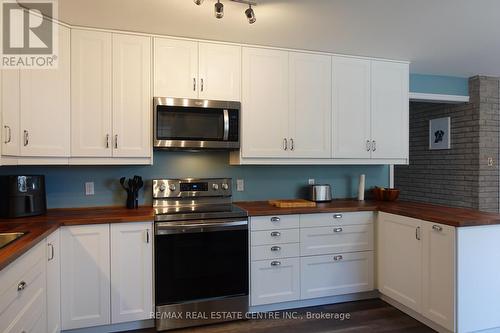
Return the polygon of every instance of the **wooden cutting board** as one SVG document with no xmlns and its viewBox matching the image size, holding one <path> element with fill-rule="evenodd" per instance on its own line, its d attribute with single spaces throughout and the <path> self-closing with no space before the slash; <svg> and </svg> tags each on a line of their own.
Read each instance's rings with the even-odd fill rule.
<svg viewBox="0 0 500 333">
<path fill-rule="evenodd" d="M 267 201 L 272 205 L 279 208 L 297 208 L 312 207 L 316 207 L 316 202 L 306 200 L 302 199 L 291 199 L 289 200 L 271 200 Z"/>
</svg>

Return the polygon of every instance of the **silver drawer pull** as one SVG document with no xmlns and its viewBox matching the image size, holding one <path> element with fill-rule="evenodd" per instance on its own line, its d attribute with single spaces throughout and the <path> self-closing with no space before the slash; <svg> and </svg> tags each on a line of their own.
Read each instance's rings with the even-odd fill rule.
<svg viewBox="0 0 500 333">
<path fill-rule="evenodd" d="M 336 233 L 342 232 L 343 230 L 343 228 L 335 228 L 332 230 Z"/>
<path fill-rule="evenodd" d="M 343 259 L 343 256 L 342 255 L 338 255 L 333 257 L 334 261 L 339 261 Z"/>
<path fill-rule="evenodd" d="M 281 264 L 281 262 L 279 261 L 273 261 L 269 264 L 272 266 L 280 266 Z"/>
<path fill-rule="evenodd" d="M 281 250 L 281 247 L 277 246 L 273 246 L 272 248 L 271 246 L 271 251 L 276 252 Z"/>
<path fill-rule="evenodd" d="M 436 231 L 440 232 L 444 229 L 442 227 L 437 225 L 433 225 L 432 228 L 432 229 Z"/>
<path fill-rule="evenodd" d="M 281 233 L 276 231 L 270 233 L 271 237 L 280 237 L 281 235 Z"/>
<path fill-rule="evenodd" d="M 50 255 L 48 259 L 48 261 L 49 261 L 53 260 L 55 255 L 54 248 L 53 244 L 49 243 L 48 242 L 48 246 L 50 249 Z"/>
<path fill-rule="evenodd" d="M 272 222 L 279 222 L 280 220 L 280 218 L 278 217 L 273 217 L 269 220 Z"/>
<path fill-rule="evenodd" d="M 17 287 L 17 291 L 23 291 L 26 287 L 27 283 L 25 281 L 21 281 L 18 285 Z"/>
<path fill-rule="evenodd" d="M 344 216 L 341 214 L 334 214 L 333 217 L 335 219 L 340 219 Z"/>
</svg>

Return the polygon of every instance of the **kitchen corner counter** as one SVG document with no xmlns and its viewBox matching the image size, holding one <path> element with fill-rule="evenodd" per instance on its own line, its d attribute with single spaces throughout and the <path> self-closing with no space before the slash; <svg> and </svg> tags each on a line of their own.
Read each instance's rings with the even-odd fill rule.
<svg viewBox="0 0 500 333">
<path fill-rule="evenodd" d="M 64 209 L 49 209 L 45 215 L 12 219 L 0 219 L 0 232 L 26 232 L 28 233 L 0 250 L 0 270 L 4 268 L 29 250 L 61 226 L 66 226 L 96 224 L 142 222 L 154 221 L 153 208 L 149 206 L 144 206 L 137 209 L 129 209 L 118 207 L 100 207 L 86 208 Z"/>
<path fill-rule="evenodd" d="M 481 212 L 476 210 L 435 205 L 430 204 L 399 201 L 394 202 L 372 201 L 342 200 L 333 200 L 332 202 L 326 203 L 318 203 L 317 207 L 295 208 L 278 208 L 269 204 L 267 201 L 239 202 L 235 204 L 247 211 L 249 216 L 283 215 L 346 212 L 365 211 L 379 211 L 423 220 L 447 225 L 455 227 L 465 227 L 491 225 L 500 225 L 500 214 L 495 213 Z"/>
</svg>

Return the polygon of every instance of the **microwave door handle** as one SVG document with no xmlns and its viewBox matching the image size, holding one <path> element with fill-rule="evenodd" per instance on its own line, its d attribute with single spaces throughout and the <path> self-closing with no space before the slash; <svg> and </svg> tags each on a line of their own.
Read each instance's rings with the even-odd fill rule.
<svg viewBox="0 0 500 333">
<path fill-rule="evenodd" d="M 227 109 L 224 109 L 223 112 L 224 132 L 223 137 L 223 141 L 228 141 L 229 135 L 229 113 Z"/>
</svg>

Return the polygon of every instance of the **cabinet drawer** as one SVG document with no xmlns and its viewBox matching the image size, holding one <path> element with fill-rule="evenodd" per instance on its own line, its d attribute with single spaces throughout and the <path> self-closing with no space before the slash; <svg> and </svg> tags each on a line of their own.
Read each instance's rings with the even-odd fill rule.
<svg viewBox="0 0 500 333">
<path fill-rule="evenodd" d="M 38 291 L 15 316 L 11 324 L 4 330 L 1 332 L 8 333 L 17 333 L 21 332 L 30 333 L 39 333 L 46 332 L 45 307 L 46 307 L 45 300 L 45 293 L 43 289 L 39 289 Z"/>
<path fill-rule="evenodd" d="M 369 224 L 373 223 L 373 212 L 352 212 L 344 213 L 341 212 L 337 213 L 306 214 L 300 215 L 300 228 L 315 227 L 329 226 L 344 225 L 352 225 Z"/>
<path fill-rule="evenodd" d="M 373 250 L 373 224 L 367 225 L 358 225 L 330 227 L 306 228 L 300 230 L 301 255 L 316 255 L 338 253 L 345 252 L 364 251 Z"/>
<path fill-rule="evenodd" d="M 267 245 L 272 244 L 297 243 L 298 243 L 300 238 L 300 234 L 299 229 L 281 229 L 277 230 L 273 230 L 259 231 L 251 232 L 251 246 Z"/>
<path fill-rule="evenodd" d="M 299 215 L 272 215 L 274 216 L 250 217 L 250 227 L 252 231 L 265 230 L 281 229 L 294 228 L 299 228 Z"/>
<path fill-rule="evenodd" d="M 370 291 L 374 289 L 373 276 L 373 252 L 361 252 L 332 255 L 303 257 L 301 259 L 301 299 L 305 299 L 339 295 L 359 292 Z"/>
<path fill-rule="evenodd" d="M 251 306 L 298 300 L 300 296 L 300 262 L 299 258 L 289 258 L 287 259 L 256 261 L 251 263 Z"/>
<path fill-rule="evenodd" d="M 289 243 L 287 244 L 271 245 L 253 246 L 251 249 L 251 260 L 254 261 L 270 259 L 297 257 L 300 255 L 300 248 L 298 243 Z"/>
</svg>

